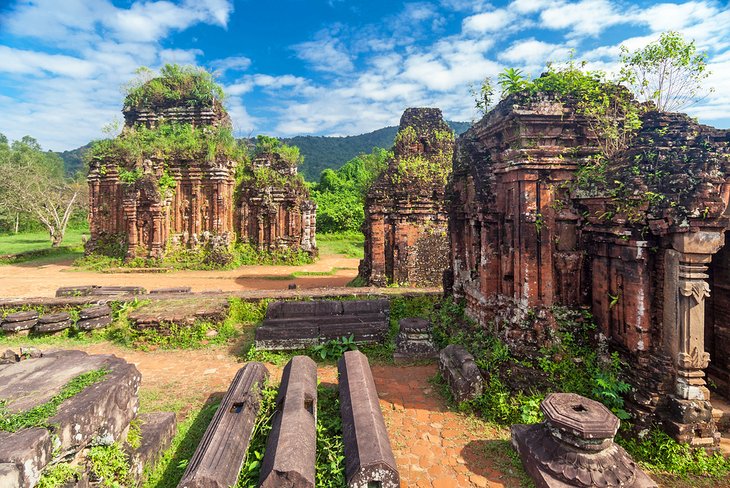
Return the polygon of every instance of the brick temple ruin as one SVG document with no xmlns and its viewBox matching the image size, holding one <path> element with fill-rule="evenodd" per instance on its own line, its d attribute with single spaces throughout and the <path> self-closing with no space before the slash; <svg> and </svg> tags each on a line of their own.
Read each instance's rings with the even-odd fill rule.
<svg viewBox="0 0 730 488">
<path fill-rule="evenodd" d="M 242 158 L 235 159 L 219 152 L 212 155 L 202 151 L 198 154 L 167 160 L 154 154 L 143 154 L 139 161 L 113 156 L 91 160 L 88 178 L 90 190 L 90 239 L 86 246 L 87 252 L 107 253 L 109 248 L 122 245 L 126 259 L 141 258 L 161 258 L 170 245 L 193 248 L 201 244 L 228 245 L 236 240 L 249 243 L 259 250 L 291 249 L 315 252 L 316 205 L 310 200 L 306 187 L 298 181 L 296 167 L 279 168 L 276 164 L 275 155 L 268 155 L 253 162 L 253 166 L 267 164 L 281 175 L 274 184 L 263 187 L 251 187 L 246 182 L 236 183 L 236 170 L 239 165 L 250 164 Z M 121 136 L 139 127 L 156 128 L 160 123 L 187 124 L 195 128 L 231 128 L 231 121 L 224 108 L 216 102 L 209 106 L 188 106 L 182 101 L 175 105 L 124 109 L 125 125 Z M 119 175 L 137 171 L 142 175 L 134 181 L 123 181 Z M 173 179 L 174 185 L 160 185 L 164 178 Z"/>
<path fill-rule="evenodd" d="M 450 172 L 454 141 L 453 131 L 443 119 L 440 109 L 430 108 L 408 108 L 402 116 L 391 158 L 386 169 L 371 187 L 366 198 L 364 231 L 365 237 L 365 256 L 360 265 L 359 275 L 369 284 L 384 286 L 388 284 L 408 284 L 418 286 L 437 286 L 441 284 L 444 270 L 448 265 L 449 244 L 447 235 L 448 217 L 445 199 L 445 183 Z"/>
<path fill-rule="evenodd" d="M 586 169 L 599 149 L 595 135 L 570 103 L 543 95 L 530 98 L 509 96 L 457 140 L 450 193 L 451 276 L 454 296 L 466 299 L 467 313 L 483 324 L 493 321 L 510 349 L 525 351 L 547 343 L 555 327 L 554 306 L 578 307 L 590 309 L 602 335 L 630 366 L 625 371 L 633 388 L 626 401 L 638 428 L 657 422 L 675 439 L 697 446 L 712 446 L 719 442 L 705 377 L 710 376 L 722 396 L 730 396 L 730 252 L 724 243 L 729 227 L 730 175 L 730 132 L 703 126 L 682 114 L 649 112 L 642 116 L 642 128 L 630 147 L 608 161 L 604 179 L 586 184 Z"/>
</svg>

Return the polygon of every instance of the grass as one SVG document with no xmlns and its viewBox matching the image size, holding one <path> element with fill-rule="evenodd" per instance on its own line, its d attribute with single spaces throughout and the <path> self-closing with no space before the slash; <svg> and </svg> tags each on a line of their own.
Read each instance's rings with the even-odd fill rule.
<svg viewBox="0 0 730 488">
<path fill-rule="evenodd" d="M 55 263 L 61 261 L 78 259 L 83 256 L 82 235 L 88 235 L 88 229 L 71 229 L 66 232 L 66 237 L 60 247 L 53 248 L 46 232 L 32 232 L 0 235 L 0 264 L 18 264 L 31 262 L 36 266 Z"/>
<path fill-rule="evenodd" d="M 317 245 L 321 255 L 340 255 L 351 258 L 357 258 L 362 259 L 364 256 L 364 234 L 357 232 L 345 232 L 341 233 L 325 233 L 316 235 Z"/>
</svg>

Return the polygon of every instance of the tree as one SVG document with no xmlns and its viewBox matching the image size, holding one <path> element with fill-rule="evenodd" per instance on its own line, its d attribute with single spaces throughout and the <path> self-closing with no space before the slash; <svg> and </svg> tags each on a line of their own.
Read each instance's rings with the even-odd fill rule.
<svg viewBox="0 0 730 488">
<path fill-rule="evenodd" d="M 86 205 L 86 183 L 82 180 L 69 180 L 64 175 L 62 159 L 52 153 L 44 153 L 35 139 L 26 136 L 19 141 L 14 141 L 7 151 L 0 148 L 0 207 L 5 211 L 29 215 L 36 219 L 48 230 L 53 247 L 58 247 L 63 240 L 67 226 L 75 210 Z"/>
<path fill-rule="evenodd" d="M 470 85 L 470 93 L 475 101 L 475 106 L 480 113 L 484 115 L 488 112 L 492 104 L 494 91 L 492 80 L 487 76 L 482 82 L 478 92 L 473 85 Z"/>
<path fill-rule="evenodd" d="M 661 35 L 658 41 L 649 44 L 643 48 L 630 52 L 625 46 L 621 47 L 621 60 L 623 64 L 621 71 L 623 81 L 637 96 L 642 101 L 653 102 L 658 111 L 678 111 L 691 105 L 704 98 L 708 94 L 703 89 L 703 83 L 710 73 L 707 68 L 705 52 L 698 53 L 694 41 L 688 43 L 678 32 L 670 31 Z"/>
</svg>

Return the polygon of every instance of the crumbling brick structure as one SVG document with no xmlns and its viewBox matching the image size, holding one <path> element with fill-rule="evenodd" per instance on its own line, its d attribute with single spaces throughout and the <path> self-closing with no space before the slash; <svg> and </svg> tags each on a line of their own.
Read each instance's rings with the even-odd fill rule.
<svg viewBox="0 0 730 488">
<path fill-rule="evenodd" d="M 443 272 L 448 266 L 447 211 L 444 198 L 446 181 L 450 172 L 454 140 L 453 132 L 443 119 L 440 109 L 428 108 L 409 108 L 403 113 L 393 150 L 394 154 L 387 167 L 370 189 L 366 198 L 364 231 L 365 237 L 365 256 L 360 265 L 360 275 L 367 283 L 379 286 L 407 283 L 416 286 L 437 286 L 441 284 Z"/>
<path fill-rule="evenodd" d="M 678 440 L 700 446 L 713 446 L 718 439 L 704 378 L 710 357 L 714 357 L 710 373 L 727 395 L 730 383 L 728 306 L 730 301 L 727 273 L 730 261 L 723 241 L 728 228 L 727 208 L 730 195 L 730 132 L 699 125 L 684 115 L 649 112 L 642 117 L 642 129 L 627 150 L 610 159 L 600 174 L 591 174 L 591 156 L 598 153 L 597 139 L 569 101 L 541 95 L 526 99 L 518 95 L 507 98 L 457 140 L 450 196 L 451 269 L 454 295 L 466 299 L 468 313 L 483 324 L 494 323 L 509 346 L 521 352 L 537 351 L 550 338 L 554 323 L 552 306 L 589 307 L 603 336 L 629 365 L 626 372 L 633 389 L 626 402 L 638 427 L 659 424 Z"/>
<path fill-rule="evenodd" d="M 208 106 L 191 106 L 182 101 L 176 105 L 166 104 L 148 107 L 124 107 L 125 125 L 120 139 L 138 130 L 155 129 L 165 124 L 197 138 L 199 147 L 190 149 L 182 145 L 171 150 L 176 156 L 161 155 L 155 150 L 142 150 L 141 154 L 130 156 L 117 147 L 101 157 L 92 158 L 88 178 L 90 189 L 90 238 L 86 252 L 119 253 L 119 247 L 126 258 L 162 258 L 168 244 L 190 247 L 205 244 L 213 248 L 226 247 L 237 238 L 255 245 L 259 250 L 290 249 L 316 252 L 315 231 L 315 204 L 308 199 L 308 192 L 298 177 L 296 166 L 278 167 L 275 154 L 253 162 L 253 167 L 270 165 L 278 177 L 263 186 L 255 179 L 245 180 L 237 190 L 236 167 L 249 164 L 244 157 L 233 155 L 214 146 L 216 134 L 230 133 L 231 121 L 224 108 L 216 101 Z M 210 147 L 216 148 L 211 155 Z"/>
<path fill-rule="evenodd" d="M 237 212 L 237 227 L 240 239 L 249 242 L 260 250 L 299 249 L 308 252 L 316 252 L 316 204 L 312 201 L 302 179 L 297 176 L 297 166 L 274 151 L 256 156 L 252 165 L 254 177 L 241 183 Z M 268 176 L 261 177 L 262 173 Z"/>
</svg>

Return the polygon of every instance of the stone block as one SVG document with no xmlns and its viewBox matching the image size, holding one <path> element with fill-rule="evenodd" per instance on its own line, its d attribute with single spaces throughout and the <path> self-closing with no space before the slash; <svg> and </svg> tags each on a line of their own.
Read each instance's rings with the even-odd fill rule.
<svg viewBox="0 0 730 488">
<path fill-rule="evenodd" d="M 103 296 L 110 295 L 108 296 L 125 295 L 141 295 L 147 293 L 145 288 L 137 286 L 99 286 L 94 288 L 93 295 Z"/>
<path fill-rule="evenodd" d="M 374 486 L 385 488 L 400 487 L 400 479 L 380 407 L 377 391 L 367 357 L 359 351 L 349 351 L 344 353 L 338 363 L 340 408 L 342 419 L 346 478 L 349 488 L 368 488 Z"/>
<path fill-rule="evenodd" d="M 189 463 L 177 488 L 227 488 L 234 485 L 244 462 L 261 401 L 260 390 L 269 373 L 263 364 L 252 361 L 239 370 L 228 390 Z"/>
<path fill-rule="evenodd" d="M 95 287 L 92 284 L 87 286 L 83 286 L 63 287 L 56 289 L 56 297 L 67 297 L 84 296 L 88 296 L 92 295 Z"/>
<path fill-rule="evenodd" d="M 268 437 L 266 453 L 262 464 L 259 487 L 264 488 L 290 487 L 295 488 L 315 488 L 317 387 L 317 365 L 311 358 L 304 356 L 295 356 L 284 369 L 277 399 L 277 409 L 272 422 L 272 429 Z"/>
<path fill-rule="evenodd" d="M 13 333 L 22 331 L 26 331 L 30 330 L 38 324 L 38 318 L 25 321 L 15 322 L 3 322 L 1 327 L 3 331 Z"/>
<path fill-rule="evenodd" d="M 9 484 L 0 484 L 3 488 L 32 487 L 37 483 L 43 469 L 51 460 L 53 448 L 50 432 L 44 428 L 33 428 L 31 429 L 24 429 L 14 433 L 6 432 L 0 432 L 0 466 L 5 465 Z M 0 474 L 0 481 L 4 476 Z"/>
<path fill-rule="evenodd" d="M 307 321 L 296 321 L 283 326 L 261 326 L 255 330 L 255 345 L 257 349 L 272 350 L 289 350 L 302 349 L 319 344 L 319 328 Z"/>
<path fill-rule="evenodd" d="M 4 352 L 2 356 L 0 356 L 0 364 L 12 364 L 17 362 L 20 361 L 20 356 L 17 354 L 12 350 L 9 349 Z"/>
<path fill-rule="evenodd" d="M 3 319 L 3 323 L 10 323 L 25 322 L 38 319 L 39 315 L 37 311 L 33 310 L 28 311 L 23 311 L 10 314 L 6 315 Z"/>
<path fill-rule="evenodd" d="M 79 320 L 87 320 L 101 317 L 106 316 L 111 316 L 112 310 L 110 306 L 106 305 L 97 306 L 85 308 L 79 311 Z"/>
<path fill-rule="evenodd" d="M 439 369 L 444 379 L 449 386 L 457 402 L 465 401 L 479 397 L 483 391 L 483 378 L 476 364 L 472 355 L 468 353 L 464 347 L 452 344 L 441 350 L 439 354 Z"/>
<path fill-rule="evenodd" d="M 189 286 L 182 286 L 180 287 L 174 287 L 162 288 L 150 290 L 149 294 L 183 294 L 192 292 L 192 288 Z"/>
<path fill-rule="evenodd" d="M 399 323 L 399 332 L 396 338 L 396 349 L 394 355 L 394 359 L 401 361 L 411 359 L 417 359 L 434 358 L 438 356 L 438 351 L 432 339 L 430 322 L 424 319 L 416 318 L 404 318 Z"/>
<path fill-rule="evenodd" d="M 106 327 L 112 323 L 112 319 L 111 315 L 107 315 L 83 320 L 79 320 L 76 325 L 81 330 L 85 331 L 89 331 L 98 329 Z"/>
<path fill-rule="evenodd" d="M 64 330 L 70 328 L 72 324 L 71 320 L 66 320 L 66 321 L 51 323 L 41 324 L 37 324 L 33 329 L 34 332 L 39 333 L 50 333 L 59 332 Z"/>
<path fill-rule="evenodd" d="M 360 314 L 381 313 L 388 314 L 390 310 L 390 303 L 388 299 L 374 299 L 372 300 L 348 300 L 341 302 L 342 304 L 343 314 Z"/>
<path fill-rule="evenodd" d="M 128 453 L 130 461 L 132 474 L 137 482 L 141 481 L 146 467 L 152 468 L 155 464 L 161 455 L 169 446 L 176 431 L 176 418 L 174 413 L 170 412 L 157 412 L 139 415 L 136 419 L 140 422 L 141 442 L 138 448 L 134 449 L 128 449 Z"/>
</svg>

